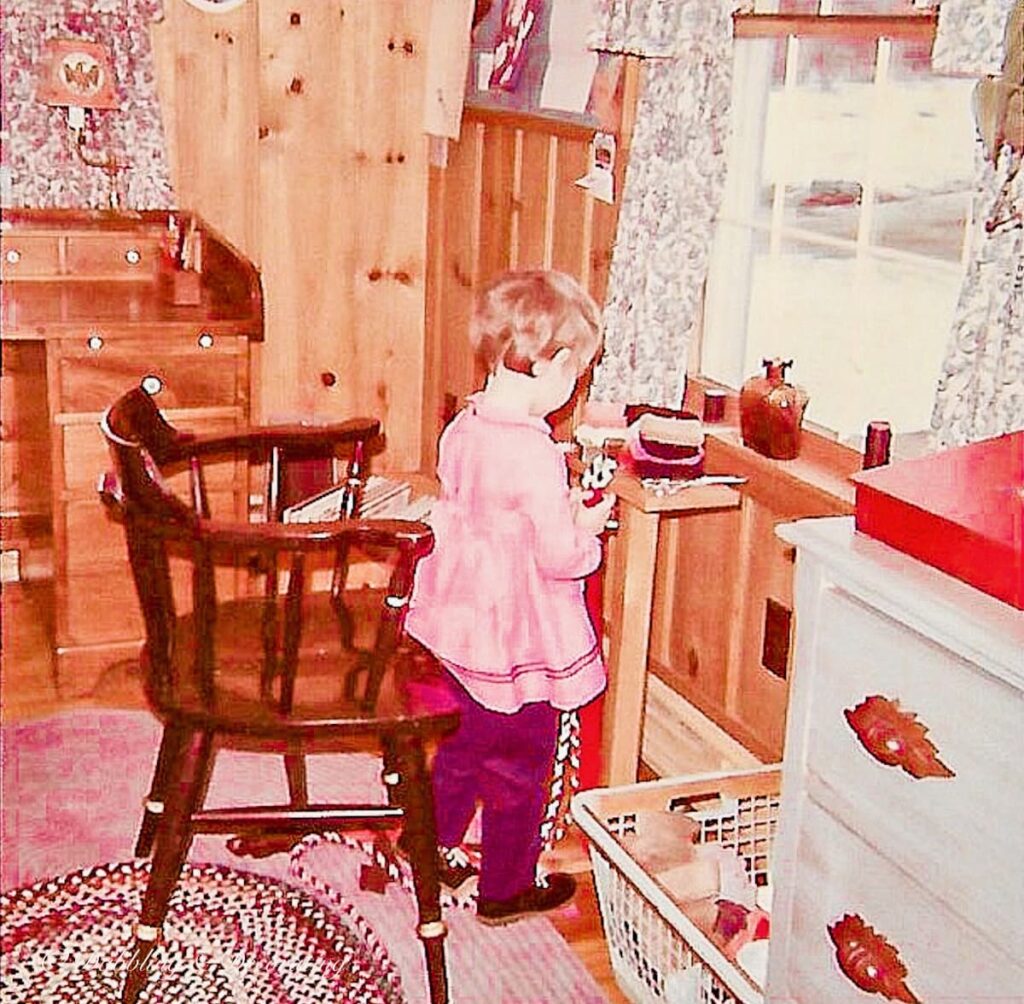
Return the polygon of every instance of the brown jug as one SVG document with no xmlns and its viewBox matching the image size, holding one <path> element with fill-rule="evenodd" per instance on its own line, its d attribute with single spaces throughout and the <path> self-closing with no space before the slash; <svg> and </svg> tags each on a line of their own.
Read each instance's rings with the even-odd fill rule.
<svg viewBox="0 0 1024 1004">
<path fill-rule="evenodd" d="M 794 459 L 799 452 L 802 418 L 809 397 L 804 389 L 785 382 L 785 371 L 793 362 L 776 359 L 763 361 L 766 375 L 752 377 L 743 384 L 740 397 L 740 421 L 743 444 L 765 456 L 776 459 Z"/>
</svg>

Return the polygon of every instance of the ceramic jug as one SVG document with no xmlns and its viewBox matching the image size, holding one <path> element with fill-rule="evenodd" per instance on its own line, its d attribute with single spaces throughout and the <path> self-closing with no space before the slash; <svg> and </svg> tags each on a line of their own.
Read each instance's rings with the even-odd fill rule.
<svg viewBox="0 0 1024 1004">
<path fill-rule="evenodd" d="M 776 459 L 792 459 L 798 456 L 803 415 L 809 397 L 803 388 L 785 382 L 785 372 L 793 363 L 776 358 L 762 361 L 766 375 L 752 377 L 743 384 L 740 397 L 740 411 L 741 433 L 744 444 L 765 456 Z"/>
</svg>

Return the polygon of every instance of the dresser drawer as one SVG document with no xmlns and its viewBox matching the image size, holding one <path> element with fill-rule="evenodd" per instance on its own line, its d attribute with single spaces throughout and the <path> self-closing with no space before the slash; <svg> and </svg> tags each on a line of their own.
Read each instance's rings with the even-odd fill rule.
<svg viewBox="0 0 1024 1004">
<path fill-rule="evenodd" d="M 208 347 L 202 330 L 177 337 L 150 341 L 107 338 L 99 328 L 76 339 L 61 340 L 58 363 L 61 399 L 57 410 L 64 413 L 100 413 L 127 390 L 149 377 L 159 382 L 155 397 L 162 409 L 217 407 L 232 406 L 245 401 L 248 341 L 243 337 L 214 336 Z"/>
<path fill-rule="evenodd" d="M 814 675 L 808 683 L 810 724 L 806 736 L 807 787 L 858 832 L 979 927 L 988 927 L 996 916 L 1004 945 L 1019 947 L 1024 936 L 1021 883 L 1010 880 L 1018 871 L 1024 820 L 1024 786 L 1020 782 L 1020 765 L 1024 752 L 1024 694 L 836 587 L 823 590 L 817 614 L 821 619 L 813 640 Z M 915 739 L 904 727 L 918 723 L 928 729 L 923 739 L 934 746 L 938 775 L 916 777 L 901 767 L 883 764 L 869 752 L 846 716 L 861 706 L 860 716 L 876 713 L 875 738 L 865 737 L 884 756 L 899 756 Z M 899 719 L 899 713 L 914 713 L 917 720 Z M 925 763 L 929 746 L 921 746 Z"/>
<path fill-rule="evenodd" d="M 800 881 L 794 892 L 791 917 L 774 916 L 767 1001 L 796 1001 L 806 1004 L 853 1004 L 890 999 L 973 1004 L 1019 1001 L 1024 981 L 1024 970 L 1019 963 L 1019 939 L 1012 954 L 1005 954 L 951 912 L 924 887 L 915 883 L 811 800 L 804 801 L 796 852 Z M 860 989 L 841 971 L 829 929 L 846 916 L 859 918 L 890 944 L 906 969 L 905 984 L 914 997 L 878 995 L 873 989 Z M 993 927 L 1012 921 L 991 905 Z M 986 901 L 991 887 L 976 889 L 974 895 Z M 1001 874 L 1006 885 L 1017 881 L 1016 872 Z M 862 950 L 870 939 L 865 934 L 858 938 Z M 870 980 L 866 958 L 861 971 Z M 932 881 L 942 881 L 936 871 Z"/>
</svg>

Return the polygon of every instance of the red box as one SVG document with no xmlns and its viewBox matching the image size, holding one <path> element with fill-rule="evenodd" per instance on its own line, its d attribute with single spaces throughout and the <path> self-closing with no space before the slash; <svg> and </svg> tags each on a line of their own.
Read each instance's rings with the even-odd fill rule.
<svg viewBox="0 0 1024 1004">
<path fill-rule="evenodd" d="M 856 483 L 855 520 L 857 529 L 1024 611 L 1024 432 L 1018 432 L 932 455 L 860 472 L 851 479 Z"/>
</svg>

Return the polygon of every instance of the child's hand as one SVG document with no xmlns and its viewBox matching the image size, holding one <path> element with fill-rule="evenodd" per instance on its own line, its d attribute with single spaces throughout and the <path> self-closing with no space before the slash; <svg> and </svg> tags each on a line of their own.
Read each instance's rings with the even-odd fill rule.
<svg viewBox="0 0 1024 1004">
<path fill-rule="evenodd" d="M 574 507 L 574 522 L 577 527 L 597 535 L 604 531 L 612 510 L 616 501 L 616 497 L 614 493 L 605 490 L 602 497 L 599 501 L 588 506 L 584 504 L 584 499 L 593 497 L 594 491 L 578 489 L 572 489 L 572 500 Z"/>
</svg>

